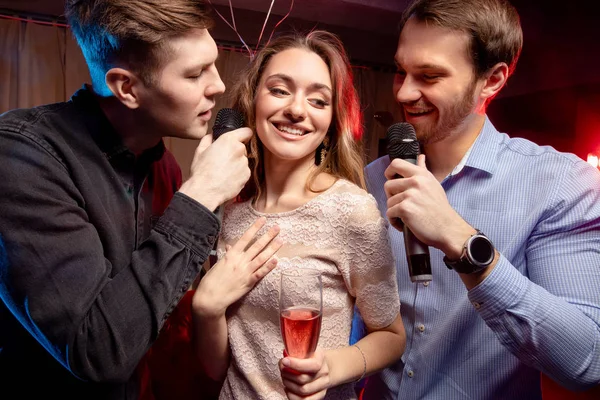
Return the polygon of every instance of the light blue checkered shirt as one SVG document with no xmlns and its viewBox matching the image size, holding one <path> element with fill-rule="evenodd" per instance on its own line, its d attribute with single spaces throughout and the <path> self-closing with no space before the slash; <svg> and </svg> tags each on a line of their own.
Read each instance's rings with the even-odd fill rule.
<svg viewBox="0 0 600 400">
<path fill-rule="evenodd" d="M 433 281 L 428 285 L 412 283 L 409 278 L 402 233 L 390 226 L 390 237 L 397 265 L 402 317 L 407 334 L 407 348 L 400 362 L 368 380 L 365 400 L 395 399 L 461 399 L 540 399 L 540 370 L 571 388 L 589 386 L 600 381 L 600 173 L 578 157 L 499 133 L 487 118 L 482 132 L 457 168 L 442 183 L 451 205 L 468 223 L 484 232 L 492 241 L 501 254 L 501 259 L 486 280 L 468 292 L 457 274 L 444 266 L 442 252 L 430 247 Z M 384 172 L 390 163 L 386 155 L 366 167 L 368 185 L 385 217 L 386 197 L 383 190 Z"/>
</svg>

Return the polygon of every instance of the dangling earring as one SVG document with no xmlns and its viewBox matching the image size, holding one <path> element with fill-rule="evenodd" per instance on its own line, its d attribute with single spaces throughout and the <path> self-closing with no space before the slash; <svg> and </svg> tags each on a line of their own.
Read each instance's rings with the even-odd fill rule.
<svg viewBox="0 0 600 400">
<path fill-rule="evenodd" d="M 317 150 L 316 165 L 318 166 L 322 163 L 323 163 L 326 157 L 329 146 L 329 137 L 325 136 L 322 143 L 318 146 Z"/>
</svg>

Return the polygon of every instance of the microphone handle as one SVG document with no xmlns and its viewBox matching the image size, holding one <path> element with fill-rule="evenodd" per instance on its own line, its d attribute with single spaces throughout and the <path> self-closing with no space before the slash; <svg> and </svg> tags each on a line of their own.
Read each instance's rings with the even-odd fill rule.
<svg viewBox="0 0 600 400">
<path fill-rule="evenodd" d="M 403 229 L 406 253 L 409 270 L 409 274 L 412 282 L 426 282 L 432 280 L 432 273 L 430 259 L 429 248 L 414 235 L 405 224 Z"/>
<path fill-rule="evenodd" d="M 229 108 L 222 108 L 217 114 L 213 128 L 213 142 L 217 140 L 222 134 L 241 128 L 243 125 L 243 117 L 237 110 Z M 224 206 L 220 204 L 214 212 L 219 221 L 219 224 L 222 226 Z M 217 241 L 210 253 L 211 256 L 216 256 Z"/>
<path fill-rule="evenodd" d="M 432 273 L 430 259 L 429 247 L 419 240 L 409 229 L 406 224 L 402 223 L 403 227 L 403 233 L 410 278 L 412 282 L 428 282 L 432 280 Z M 417 158 L 402 158 L 406 161 L 416 165 L 417 163 Z"/>
</svg>

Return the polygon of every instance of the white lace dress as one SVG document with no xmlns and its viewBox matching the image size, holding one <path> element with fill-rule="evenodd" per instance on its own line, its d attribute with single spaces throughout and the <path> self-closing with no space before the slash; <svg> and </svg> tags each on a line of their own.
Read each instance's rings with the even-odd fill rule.
<svg viewBox="0 0 600 400">
<path fill-rule="evenodd" d="M 280 226 L 284 244 L 278 253 L 278 266 L 261 281 L 244 298 L 228 308 L 227 317 L 231 361 L 219 399 L 262 399 L 275 400 L 286 399 L 277 362 L 283 357 L 284 346 L 280 335 L 278 302 L 281 271 L 294 268 L 313 268 L 322 271 L 323 287 L 323 316 L 318 348 L 330 349 L 348 346 L 354 305 L 355 301 L 364 320 L 373 328 L 385 327 L 392 323 L 400 310 L 395 269 L 387 235 L 387 222 L 381 217 L 373 197 L 365 191 L 345 180 L 338 180 L 333 186 L 296 210 L 274 214 L 264 214 L 255 210 L 250 202 L 230 204 L 226 209 L 219 246 L 218 256 L 222 258 L 225 245 L 234 243 L 259 216 L 266 216 L 267 223 L 261 234 L 276 223 Z M 348 383 L 329 390 L 325 399 L 357 399 L 352 384 Z"/>
</svg>

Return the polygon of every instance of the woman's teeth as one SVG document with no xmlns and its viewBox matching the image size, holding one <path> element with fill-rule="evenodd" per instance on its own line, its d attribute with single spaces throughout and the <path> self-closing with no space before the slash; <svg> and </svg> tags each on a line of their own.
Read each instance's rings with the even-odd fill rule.
<svg viewBox="0 0 600 400">
<path fill-rule="evenodd" d="M 295 128 L 283 125 L 276 125 L 276 128 L 281 131 L 284 132 L 295 135 L 300 136 L 304 135 L 304 131 L 300 129 Z"/>
</svg>

